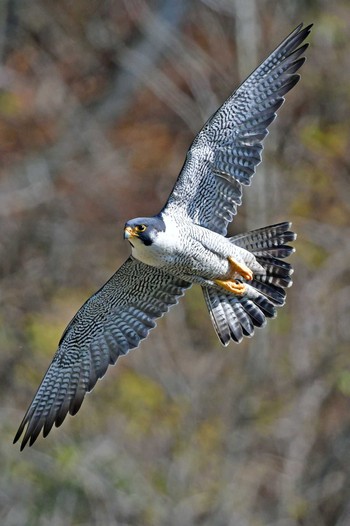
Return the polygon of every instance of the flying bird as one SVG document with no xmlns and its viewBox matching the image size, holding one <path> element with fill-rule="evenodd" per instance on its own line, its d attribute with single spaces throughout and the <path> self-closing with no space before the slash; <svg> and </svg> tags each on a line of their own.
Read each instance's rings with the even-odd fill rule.
<svg viewBox="0 0 350 526">
<path fill-rule="evenodd" d="M 288 221 L 226 238 L 228 226 L 241 203 L 242 187 L 250 185 L 252 176 L 261 160 L 262 143 L 286 93 L 293 88 L 300 78 L 297 72 L 305 60 L 304 53 L 309 44 L 304 42 L 311 30 L 311 25 L 304 28 L 301 23 L 240 86 L 209 119 L 194 140 L 187 154 L 185 162 L 167 202 L 159 214 L 152 217 L 142 217 L 130 220 L 125 225 L 124 236 L 131 245 L 131 255 L 103 287 L 85 302 L 64 331 L 53 359 L 19 427 L 14 443 L 23 435 L 21 449 L 34 443 L 41 431 L 47 436 L 54 424 L 60 426 L 68 413 L 77 414 L 85 396 L 118 358 L 137 346 L 156 325 L 155 320 L 168 311 L 193 283 L 201 286 L 214 328 L 223 346 L 232 340 L 239 343 L 244 336 L 252 336 L 256 327 L 263 327 L 267 319 L 276 316 L 276 308 L 285 302 L 285 289 L 291 285 L 292 266 L 284 260 L 294 249 L 287 244 L 296 238 Z"/>
</svg>

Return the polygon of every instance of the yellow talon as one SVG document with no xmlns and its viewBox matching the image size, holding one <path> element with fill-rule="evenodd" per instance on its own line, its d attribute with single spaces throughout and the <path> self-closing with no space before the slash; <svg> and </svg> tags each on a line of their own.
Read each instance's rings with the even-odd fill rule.
<svg viewBox="0 0 350 526">
<path fill-rule="evenodd" d="M 214 280 L 215 283 L 226 290 L 234 294 L 239 295 L 243 295 L 246 291 L 246 285 L 236 280 Z"/>
<path fill-rule="evenodd" d="M 227 257 L 230 264 L 232 270 L 237 273 L 241 276 L 248 281 L 252 280 L 253 278 L 253 272 L 244 263 L 240 263 L 235 260 L 231 257 Z"/>
</svg>

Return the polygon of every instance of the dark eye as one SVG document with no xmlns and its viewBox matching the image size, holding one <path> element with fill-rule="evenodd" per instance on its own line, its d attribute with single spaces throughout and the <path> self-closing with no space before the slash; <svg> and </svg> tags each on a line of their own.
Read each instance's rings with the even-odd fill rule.
<svg viewBox="0 0 350 526">
<path fill-rule="evenodd" d="M 140 232 L 141 233 L 145 231 L 146 229 L 146 225 L 137 225 L 136 228 L 137 232 Z"/>
</svg>

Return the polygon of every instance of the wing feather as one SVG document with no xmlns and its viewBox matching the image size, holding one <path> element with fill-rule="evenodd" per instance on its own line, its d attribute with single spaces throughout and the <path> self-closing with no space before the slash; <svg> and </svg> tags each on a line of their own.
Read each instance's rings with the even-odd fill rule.
<svg viewBox="0 0 350 526">
<path fill-rule="evenodd" d="M 301 56 L 307 48 L 308 44 L 301 45 L 310 32 L 312 25 L 305 27 L 301 24 L 291 33 L 224 103 L 208 121 L 197 136 L 188 152 L 184 165 L 163 212 L 171 214 L 184 214 L 191 218 L 194 222 L 224 235 L 227 231 L 227 226 L 237 212 L 237 208 L 241 203 L 242 185 L 250 185 L 257 166 L 260 162 L 263 148 L 262 142 L 268 133 L 268 127 L 276 117 L 276 112 L 283 103 L 285 94 L 298 82 L 300 76 L 296 73 L 305 61 L 305 57 Z"/>
<path fill-rule="evenodd" d="M 179 298 L 191 284 L 166 273 L 160 269 L 148 266 L 130 257 L 101 289 L 89 299 L 84 304 L 69 324 L 60 340 L 58 349 L 29 408 L 26 413 L 15 437 L 14 442 L 18 441 L 23 434 L 21 449 L 28 443 L 32 446 L 42 430 L 45 437 L 55 425 L 60 426 L 69 412 L 73 416 L 79 409 L 87 392 L 93 388 L 99 378 L 104 375 L 109 365 L 114 364 L 119 356 L 126 354 L 131 349 L 137 347 L 142 339 L 146 338 L 149 332 L 156 324 L 155 319 L 163 315 Z"/>
</svg>

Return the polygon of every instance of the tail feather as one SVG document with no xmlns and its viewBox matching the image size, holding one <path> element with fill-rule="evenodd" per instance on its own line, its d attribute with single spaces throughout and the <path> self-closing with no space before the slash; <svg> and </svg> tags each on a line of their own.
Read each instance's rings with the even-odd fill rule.
<svg viewBox="0 0 350 526">
<path fill-rule="evenodd" d="M 271 256 L 272 257 L 258 257 L 258 260 L 265 269 L 267 273 L 277 276 L 286 278 L 291 276 L 293 273 L 293 269 L 291 265 L 287 262 Z"/>
<path fill-rule="evenodd" d="M 252 306 L 249 304 L 252 303 L 256 307 L 261 314 L 259 316 L 256 320 L 258 324 L 256 326 L 260 327 L 266 325 L 266 318 L 275 318 L 277 314 L 276 306 L 280 306 L 272 302 L 266 296 L 262 294 L 254 287 L 250 285 L 247 285 L 247 292 L 246 296 L 242 298 L 242 303 L 245 309 L 246 307 L 245 297 L 248 298 L 247 304 L 249 305 L 249 314 L 252 315 Z M 260 322 L 263 317 L 263 323 Z"/>
<path fill-rule="evenodd" d="M 254 302 L 248 299 L 243 303 L 242 301 L 242 306 L 247 314 L 250 318 L 253 324 L 254 328 L 256 327 L 261 328 L 265 326 L 266 324 L 266 319 L 264 314 Z M 251 337 L 254 333 L 254 330 L 251 334 Z"/>
<path fill-rule="evenodd" d="M 224 304 L 224 310 L 227 321 L 229 328 L 231 338 L 238 343 L 240 341 L 243 339 L 243 329 L 238 316 L 231 316 L 231 310 L 235 311 L 235 307 L 228 301 L 224 301 L 223 306 Z"/>
<path fill-rule="evenodd" d="M 232 340 L 238 343 L 242 340 L 244 335 L 248 337 L 254 335 L 254 326 L 260 326 L 264 323 L 265 319 L 259 311 L 255 312 L 257 308 L 254 304 L 247 299 L 242 303 L 240 298 L 223 290 L 212 287 L 203 287 L 202 289 L 215 330 L 221 342 L 226 346 Z"/>
<path fill-rule="evenodd" d="M 252 281 L 248 283 L 246 293 L 242 296 L 237 296 L 217 287 L 203 287 L 203 292 L 216 333 L 223 344 L 227 346 L 231 339 L 238 343 L 242 340 L 244 336 L 251 337 L 254 333 L 254 327 L 264 327 L 267 318 L 274 318 L 276 314 L 276 307 L 284 305 L 286 296 L 285 288 L 291 287 L 293 268 L 289 263 L 282 260 L 294 252 L 294 248 L 285 244 L 296 239 L 295 233 L 290 230 L 292 223 L 284 222 L 231 237 L 230 241 L 236 245 L 249 251 L 255 256 L 257 261 L 264 268 L 264 273 L 255 273 Z"/>
<path fill-rule="evenodd" d="M 233 305 L 233 309 L 236 316 L 242 328 L 242 331 L 243 335 L 248 337 L 254 333 L 254 323 L 246 309 L 244 309 L 244 305 L 243 305 L 238 302 L 234 302 Z"/>
<path fill-rule="evenodd" d="M 285 243 L 285 241 L 290 241 L 295 239 L 295 234 L 289 230 L 291 227 L 291 222 L 284 222 L 257 229 L 245 233 L 241 233 L 230 238 L 231 241 L 236 245 L 253 252 L 262 248 L 268 248 Z M 276 243 L 275 239 L 279 239 L 279 243 Z"/>
<path fill-rule="evenodd" d="M 288 263 L 280 260 L 274 257 L 258 257 L 256 258 L 259 263 L 265 270 L 265 274 L 256 275 L 255 278 L 263 284 L 266 283 L 271 285 L 275 285 L 279 287 L 286 288 L 290 287 L 292 284 L 292 278 L 293 270 L 292 266 Z"/>
<path fill-rule="evenodd" d="M 265 283 L 260 281 L 257 275 L 257 279 L 252 279 L 251 285 L 257 290 L 264 294 L 275 305 L 279 306 L 283 306 L 285 302 L 286 294 L 285 290 L 281 287 L 276 285 L 270 285 L 269 283 Z M 266 277 L 262 276 L 264 278 Z"/>
<path fill-rule="evenodd" d="M 262 257 L 268 257 L 270 256 L 282 259 L 287 257 L 291 255 L 295 250 L 294 248 L 286 245 L 280 245 L 282 246 L 267 249 L 265 250 L 261 249 L 261 250 L 252 251 L 257 258 Z"/>
</svg>

